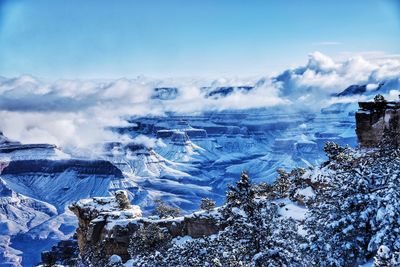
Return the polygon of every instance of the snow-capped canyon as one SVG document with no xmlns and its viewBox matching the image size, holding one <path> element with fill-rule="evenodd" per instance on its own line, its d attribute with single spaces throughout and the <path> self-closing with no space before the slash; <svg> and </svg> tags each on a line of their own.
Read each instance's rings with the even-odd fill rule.
<svg viewBox="0 0 400 267">
<path fill-rule="evenodd" d="M 0 113 L 4 120 L 0 124 L 0 162 L 1 166 L 0 183 L 0 262 L 32 266 L 40 261 L 40 252 L 49 248 L 60 240 L 70 239 L 78 226 L 76 218 L 67 208 L 72 202 L 93 197 L 109 197 L 119 190 L 126 190 L 130 201 L 141 209 L 148 216 L 154 208 L 155 200 L 161 199 L 170 205 L 178 207 L 185 213 L 197 210 L 202 197 L 214 199 L 220 206 L 224 201 L 227 184 L 233 184 L 243 171 L 247 171 L 254 181 L 271 183 L 276 179 L 278 167 L 289 170 L 295 167 L 315 166 L 326 159 L 322 149 L 327 140 L 343 145 L 357 146 L 354 114 L 359 100 L 371 100 L 378 92 L 390 99 L 397 99 L 400 87 L 400 62 L 395 60 L 367 61 L 361 58 L 355 58 L 339 63 L 319 53 L 313 53 L 307 65 L 286 71 L 274 77 L 241 80 L 189 81 L 173 80 L 153 80 L 143 77 L 133 80 L 124 79 L 113 81 L 60 81 L 49 84 L 28 76 L 0 80 Z"/>
</svg>

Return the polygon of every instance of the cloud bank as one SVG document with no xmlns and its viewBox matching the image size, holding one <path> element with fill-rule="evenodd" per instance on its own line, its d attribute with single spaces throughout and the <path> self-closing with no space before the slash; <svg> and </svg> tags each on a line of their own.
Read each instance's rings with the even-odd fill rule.
<svg viewBox="0 0 400 267">
<path fill-rule="evenodd" d="M 278 108 L 290 110 L 295 102 L 297 107 L 318 109 L 322 106 L 331 103 L 331 95 L 342 91 L 352 84 L 367 85 L 367 89 L 373 91 L 381 82 L 390 80 L 393 88 L 399 83 L 400 73 L 400 57 L 383 57 L 376 60 L 366 59 L 360 56 L 350 58 L 339 62 L 319 52 L 311 53 L 306 65 L 284 71 L 275 77 L 262 77 L 255 79 L 222 79 L 211 81 L 195 79 L 170 79 L 160 80 L 141 77 L 134 79 L 121 79 L 108 81 L 90 80 L 61 80 L 53 82 L 41 81 L 26 74 L 16 78 L 0 78 L 0 131 L 10 138 L 26 143 L 53 143 L 62 147 L 77 148 L 87 148 L 102 142 L 119 139 L 120 137 L 104 129 L 111 126 L 127 126 L 126 118 L 130 116 L 141 116 L 162 115 L 167 112 L 188 113 L 234 109 L 265 108 Z M 140 140 L 146 143 L 150 141 Z"/>
</svg>

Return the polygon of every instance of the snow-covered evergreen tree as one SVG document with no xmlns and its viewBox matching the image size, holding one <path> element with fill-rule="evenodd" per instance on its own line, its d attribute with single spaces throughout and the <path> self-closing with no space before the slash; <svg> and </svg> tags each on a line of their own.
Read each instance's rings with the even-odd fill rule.
<svg viewBox="0 0 400 267">
<path fill-rule="evenodd" d="M 165 202 L 159 199 L 155 201 L 156 205 L 155 209 L 154 214 L 159 216 L 160 218 L 175 217 L 179 216 L 180 212 L 180 209 L 166 204 Z"/>
<path fill-rule="evenodd" d="M 400 161 L 398 148 L 391 145 L 393 135 L 384 134 L 381 148 L 367 151 L 355 151 L 348 148 L 341 148 L 331 144 L 329 151 L 329 161 L 323 165 L 318 171 L 327 175 L 324 179 L 328 178 L 329 182 L 317 192 L 316 202 L 310 206 L 310 212 L 306 222 L 310 241 L 309 250 L 313 256 L 313 264 L 325 266 L 344 266 L 355 265 L 372 258 L 380 246 L 384 245 L 391 251 L 395 253 L 399 252 L 400 246 L 400 195 L 399 191 Z"/>
<path fill-rule="evenodd" d="M 329 141 L 327 142 L 326 142 L 324 146 L 324 150 L 328 158 L 332 161 L 332 160 L 336 160 L 339 154 L 344 152 L 345 149 L 337 144 L 333 142 Z"/>
<path fill-rule="evenodd" d="M 229 211 L 230 216 L 231 215 L 230 211 L 234 208 L 240 208 L 245 212 L 249 214 L 253 214 L 255 203 L 256 190 L 252 184 L 248 175 L 247 172 L 243 172 L 240 179 L 235 186 L 231 186 L 233 185 L 228 186 L 228 191 L 226 197 L 226 206 L 224 211 Z"/>
<path fill-rule="evenodd" d="M 256 191 L 247 173 L 243 173 L 235 186 L 230 186 L 228 191 L 226 204 L 222 207 L 222 213 L 227 224 L 226 228 L 218 233 L 207 237 L 193 239 L 182 244 L 170 242 L 166 250 L 159 250 L 148 253 L 133 253 L 134 262 L 139 266 L 265 266 L 302 266 L 302 258 L 299 252 L 299 245 L 305 241 L 297 232 L 297 223 L 291 219 L 282 218 L 278 211 L 279 206 L 265 199 L 256 197 Z"/>
<path fill-rule="evenodd" d="M 142 225 L 140 227 L 133 235 L 130 240 L 130 245 L 128 250 L 131 256 L 139 254 L 145 254 L 143 255 L 149 254 L 161 249 L 165 249 L 171 238 L 167 230 L 161 228 L 155 224 L 150 223 L 150 224 L 146 226 Z"/>
<path fill-rule="evenodd" d="M 355 266 L 359 261 L 363 261 L 367 251 L 367 245 L 370 238 L 370 234 L 368 222 L 371 218 L 373 211 L 371 207 L 373 204 L 366 195 L 370 185 L 368 181 L 364 179 L 355 171 L 340 173 L 331 181 L 329 187 L 320 190 L 317 196 L 316 203 L 311 205 L 310 210 L 310 215 L 306 221 L 310 242 L 310 247 L 313 257 L 313 264 L 320 266 Z"/>
<path fill-rule="evenodd" d="M 129 200 L 128 196 L 126 192 L 122 190 L 119 190 L 115 192 L 115 197 L 120 209 L 123 210 L 129 209 L 131 206 L 131 204 Z"/>
<path fill-rule="evenodd" d="M 273 189 L 277 198 L 281 198 L 289 196 L 288 195 L 288 191 L 291 185 L 291 183 L 290 174 L 284 170 L 282 169 L 278 169 L 277 172 L 278 172 L 278 176 L 276 180 L 273 185 Z"/>
<path fill-rule="evenodd" d="M 377 94 L 374 98 L 374 102 L 378 103 L 382 103 L 386 102 L 386 100 L 383 95 L 379 94 Z"/>
<path fill-rule="evenodd" d="M 207 211 L 210 211 L 214 209 L 216 205 L 215 201 L 212 200 L 208 198 L 203 198 L 201 201 L 200 209 Z"/>
</svg>

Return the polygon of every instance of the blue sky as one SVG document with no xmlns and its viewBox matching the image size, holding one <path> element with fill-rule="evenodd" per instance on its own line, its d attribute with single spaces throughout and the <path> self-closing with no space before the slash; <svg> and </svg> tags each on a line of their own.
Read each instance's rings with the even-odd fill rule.
<svg viewBox="0 0 400 267">
<path fill-rule="evenodd" d="M 398 1 L 392 0 L 309 0 L 299 1 L 291 0 L 261 1 L 217 0 L 212 1 L 170 0 L 125 1 L 77 0 L 60 1 L 52 0 L 0 0 L 0 76 L 15 76 L 27 74 L 49 79 L 68 78 L 103 78 L 134 77 L 141 75 L 156 77 L 185 76 L 244 76 L 265 74 L 305 62 L 307 54 L 316 50 L 334 56 L 344 52 L 353 53 L 372 51 L 382 51 L 389 54 L 400 54 L 400 6 Z"/>
</svg>

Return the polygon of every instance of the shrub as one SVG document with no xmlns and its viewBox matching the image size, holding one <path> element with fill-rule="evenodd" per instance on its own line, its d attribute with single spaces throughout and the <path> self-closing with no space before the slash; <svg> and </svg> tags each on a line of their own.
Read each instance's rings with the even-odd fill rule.
<svg viewBox="0 0 400 267">
<path fill-rule="evenodd" d="M 180 212 L 180 209 L 175 207 L 170 206 L 166 204 L 161 200 L 156 200 L 155 203 L 156 203 L 155 214 L 159 216 L 160 218 L 175 217 L 179 216 Z"/>
<path fill-rule="evenodd" d="M 208 198 L 203 198 L 201 201 L 200 209 L 201 208 L 203 210 L 210 211 L 214 209 L 216 205 L 215 201 L 212 200 Z"/>
</svg>

